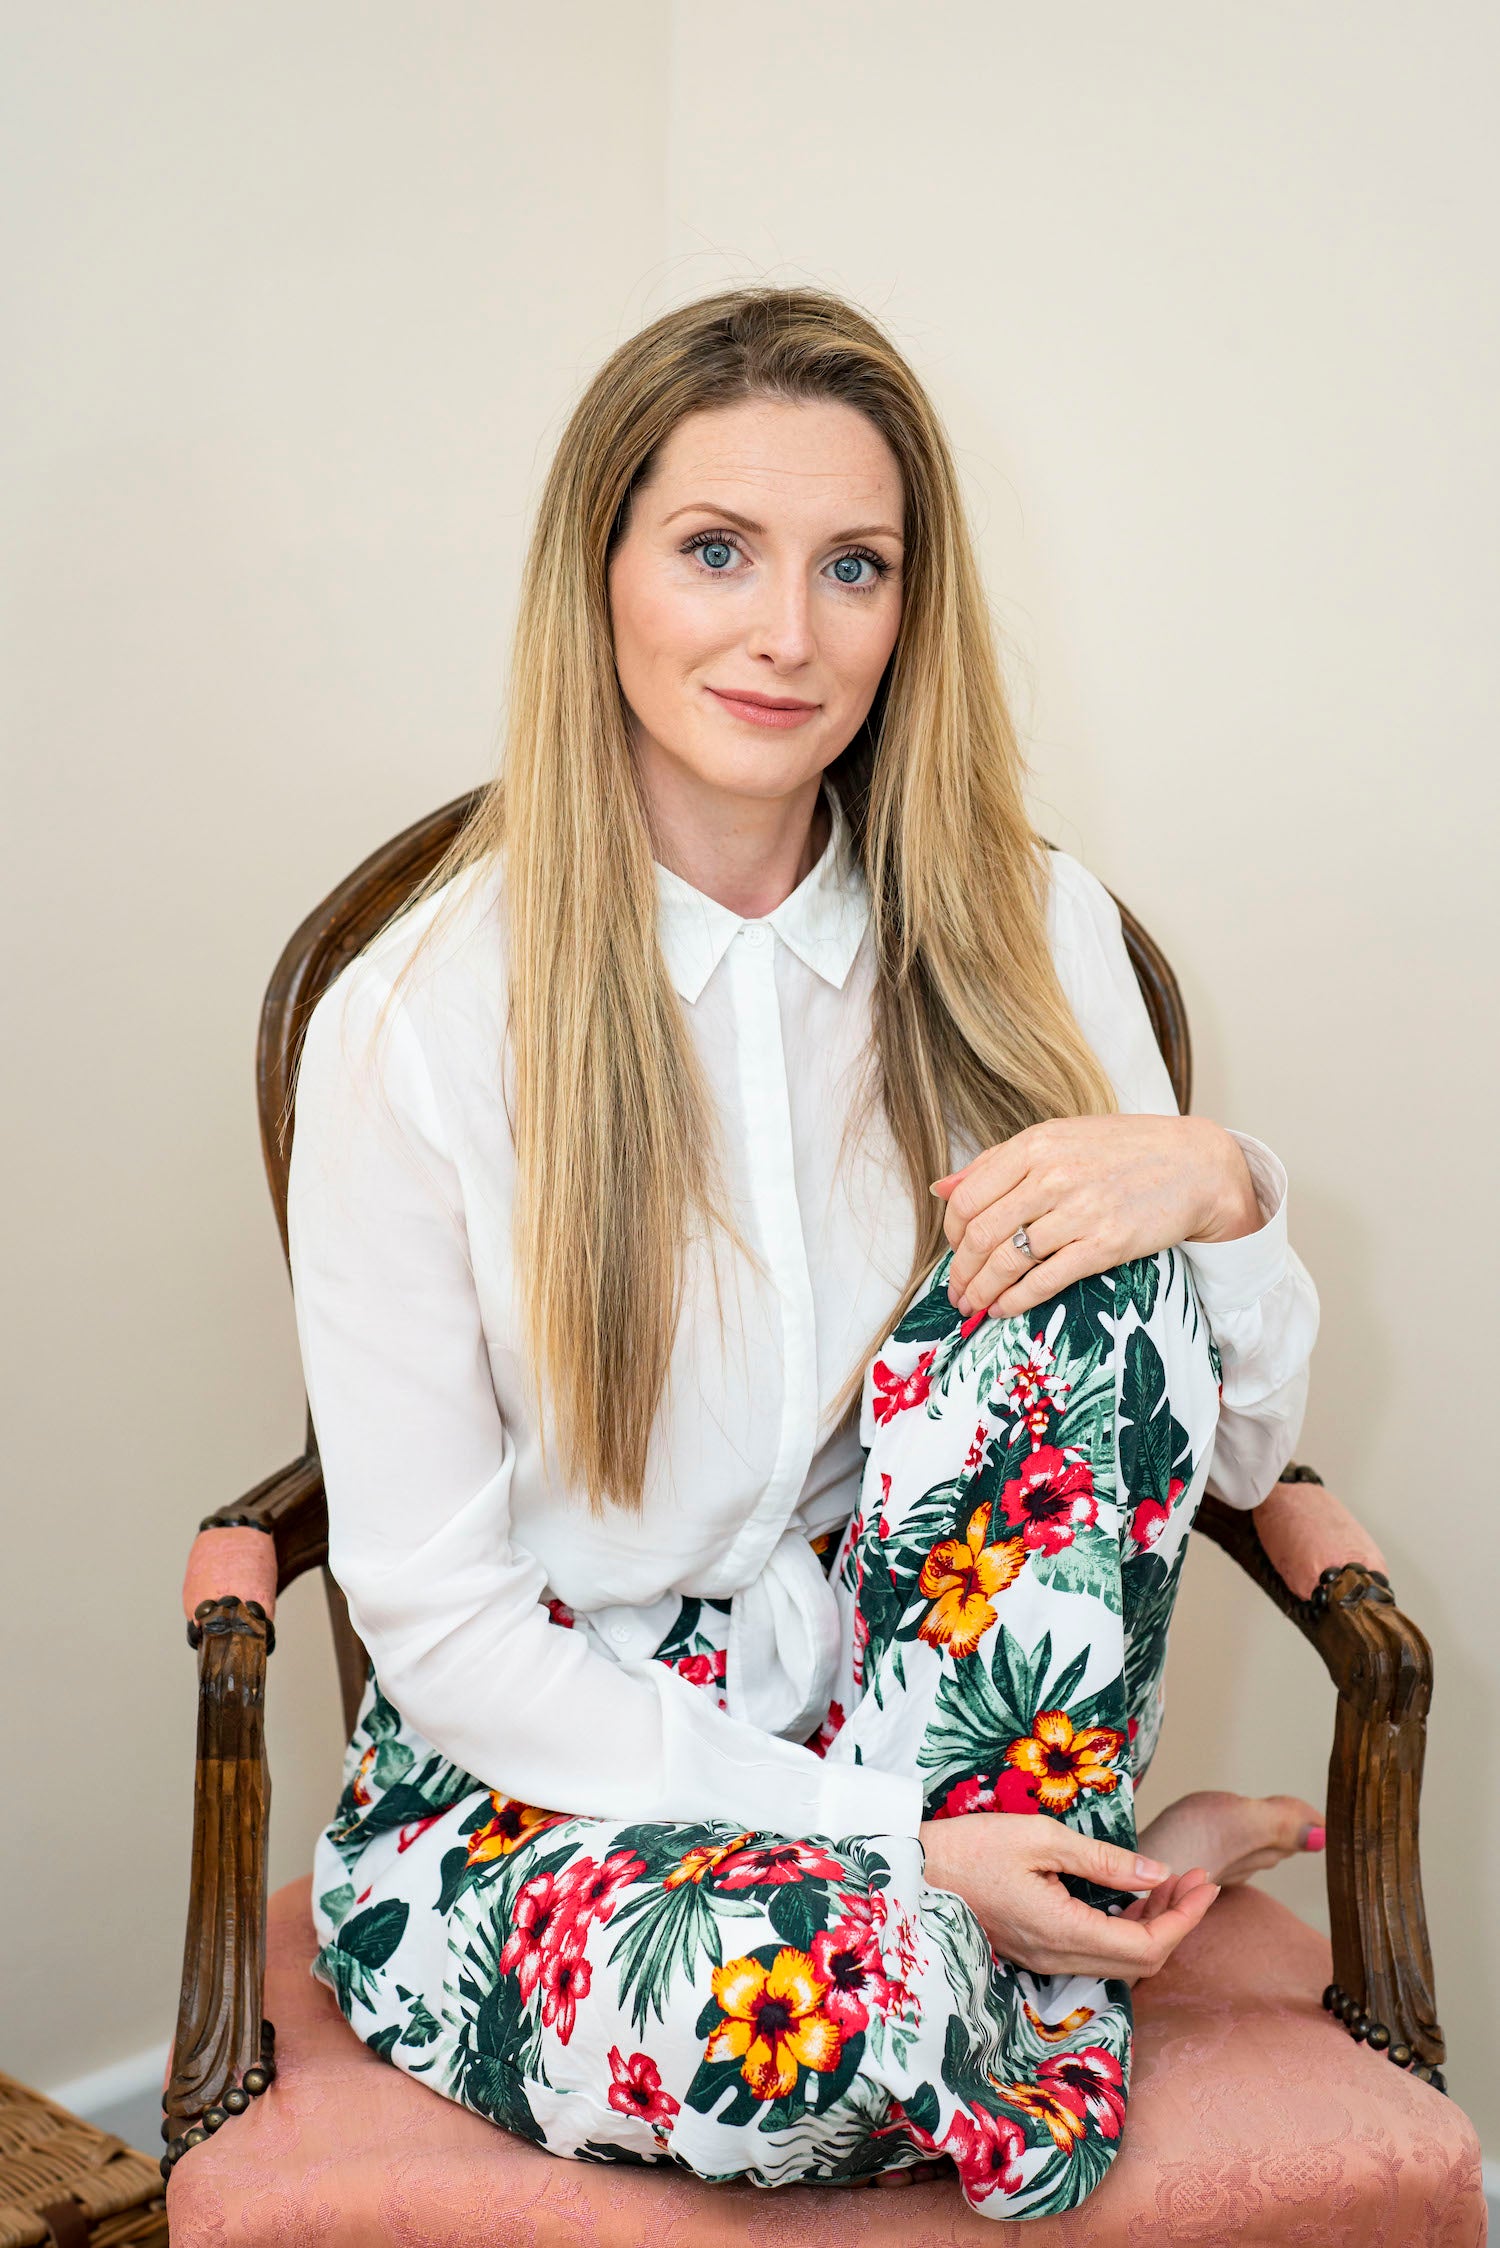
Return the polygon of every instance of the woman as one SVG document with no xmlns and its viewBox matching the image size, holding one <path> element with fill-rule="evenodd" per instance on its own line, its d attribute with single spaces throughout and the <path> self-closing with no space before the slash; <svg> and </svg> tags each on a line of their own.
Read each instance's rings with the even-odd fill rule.
<svg viewBox="0 0 1500 2248">
<path fill-rule="evenodd" d="M 373 1662 L 336 1817 L 317 1847 L 318 1973 L 368 2044 L 439 2091 L 569 2157 L 675 2162 L 706 2178 L 857 2180 L 950 2155 L 976 2208 L 1031 2217 L 1078 2202 L 1120 2145 L 1129 2078 L 1132 1982 L 1156 1970 L 1230 1880 L 1322 1839 L 1310 1804 L 1189 1797 L 1136 1838 L 1132 1797 L 1158 1733 L 1166 1631 L 1192 1514 L 1207 1483 L 1242 1507 L 1269 1493 L 1299 1431 L 1317 1296 L 1285 1240 L 1285 1177 L 1268 1149 L 1176 1109 L 1106 891 L 1033 833 L 950 455 L 929 400 L 881 331 L 845 302 L 812 290 L 740 290 L 684 307 L 618 349 L 584 392 L 549 473 L 520 600 L 504 780 L 414 904 L 332 985 L 311 1016 L 297 1094 L 289 1221 L 300 1340 L 328 1491 L 331 1564 Z"/>
</svg>

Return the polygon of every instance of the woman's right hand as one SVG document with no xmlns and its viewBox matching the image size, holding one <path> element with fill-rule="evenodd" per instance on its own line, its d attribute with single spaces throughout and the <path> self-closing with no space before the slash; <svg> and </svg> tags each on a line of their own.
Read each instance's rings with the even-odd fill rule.
<svg viewBox="0 0 1500 2248">
<path fill-rule="evenodd" d="M 927 1884 L 957 1894 L 974 1910 L 997 1957 L 1036 1974 L 1084 1974 L 1132 1983 L 1154 1974 L 1203 1917 L 1220 1892 L 1203 1867 L 1174 1876 L 1166 1865 L 1099 1839 L 1082 1835 L 1049 1815 L 978 1813 L 925 1822 L 920 1829 Z M 1064 1872 L 1121 1890 L 1141 1892 L 1123 1914 L 1113 1916 L 1074 1897 L 1059 1878 Z"/>
</svg>

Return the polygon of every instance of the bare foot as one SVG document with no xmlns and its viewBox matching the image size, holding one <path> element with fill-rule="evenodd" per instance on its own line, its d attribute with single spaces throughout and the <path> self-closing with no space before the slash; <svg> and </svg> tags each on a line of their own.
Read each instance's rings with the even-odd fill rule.
<svg viewBox="0 0 1500 2248">
<path fill-rule="evenodd" d="M 1222 1791 L 1200 1791 L 1184 1796 L 1160 1812 L 1138 1835 L 1138 1850 L 1169 1865 L 1176 1874 L 1200 1867 L 1221 1887 L 1238 1883 L 1301 1850 L 1322 1851 L 1326 1840 L 1322 1813 L 1304 1800 L 1282 1794 L 1255 1798 Z"/>
</svg>

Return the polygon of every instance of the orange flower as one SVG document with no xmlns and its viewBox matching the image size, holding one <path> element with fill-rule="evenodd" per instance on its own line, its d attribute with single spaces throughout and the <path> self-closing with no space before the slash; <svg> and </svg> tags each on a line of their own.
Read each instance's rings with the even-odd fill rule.
<svg viewBox="0 0 1500 2248">
<path fill-rule="evenodd" d="M 922 1566 L 918 1587 L 933 1603 L 919 1628 L 919 1637 L 931 1645 L 948 1648 L 956 1657 L 974 1653 L 983 1634 L 997 1621 L 989 1596 L 1007 1589 L 1019 1574 L 1025 1559 L 1025 1545 L 1019 1536 L 987 1547 L 984 1542 L 991 1511 L 986 1501 L 972 1513 L 964 1542 L 947 1540 L 934 1544 Z"/>
<path fill-rule="evenodd" d="M 712 1972 L 713 1995 L 726 2017 L 709 2038 L 704 2058 L 709 2061 L 740 2059 L 741 2073 L 758 2099 L 768 2100 L 787 2095 L 795 2088 L 800 2065 L 824 2074 L 836 2067 L 843 2040 L 840 2030 L 821 2007 L 829 1985 L 816 1975 L 809 1955 L 787 1947 L 778 1953 L 769 1970 L 751 1957 L 736 1958 Z"/>
<path fill-rule="evenodd" d="M 360 1806 L 367 1806 L 372 1798 L 370 1780 L 378 1753 L 378 1744 L 372 1743 L 361 1757 L 352 1785 L 353 1801 Z"/>
<path fill-rule="evenodd" d="M 728 1857 L 738 1851 L 752 1839 L 754 1830 L 750 1830 L 721 1845 L 702 1845 L 689 1850 L 663 1879 L 664 1889 L 675 1889 L 689 1883 L 700 1883 Z"/>
<path fill-rule="evenodd" d="M 1101 1726 L 1075 1731 L 1071 1720 L 1063 1710 L 1040 1711 L 1034 1722 L 1034 1735 L 1010 1742 L 1005 1751 L 1006 1763 L 1034 1777 L 1038 1804 L 1043 1811 L 1065 1813 L 1083 1790 L 1109 1794 L 1118 1787 L 1119 1773 L 1107 1767 L 1125 1743 L 1126 1735 L 1117 1729 Z"/>
<path fill-rule="evenodd" d="M 1011 2085 L 997 2084 L 997 2088 L 1006 2100 L 1043 2123 L 1059 2149 L 1070 2155 L 1078 2142 L 1086 2136 L 1087 2124 L 1083 2112 L 1056 2093 L 1041 2086 Z"/>
<path fill-rule="evenodd" d="M 471 1866 L 508 1855 L 547 1825 L 557 1822 L 562 1815 L 539 1809 L 491 1791 L 493 1817 L 469 1836 L 466 1863 Z"/>
<path fill-rule="evenodd" d="M 1023 1998 L 1023 2010 L 1029 2023 L 1038 2036 L 1048 2042 L 1061 2042 L 1092 2018 L 1095 2010 L 1084 2005 L 1073 2009 L 1056 2025 L 1047 2024 Z"/>
</svg>

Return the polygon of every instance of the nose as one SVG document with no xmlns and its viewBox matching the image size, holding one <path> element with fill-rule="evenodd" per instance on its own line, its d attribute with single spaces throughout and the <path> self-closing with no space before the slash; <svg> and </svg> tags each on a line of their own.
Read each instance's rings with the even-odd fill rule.
<svg viewBox="0 0 1500 2248">
<path fill-rule="evenodd" d="M 747 649 L 752 658 L 769 661 L 778 671 L 792 672 L 811 663 L 817 650 L 813 624 L 813 594 L 805 573 L 799 568 L 781 569 L 769 568 L 762 571 L 747 635 Z"/>
</svg>

